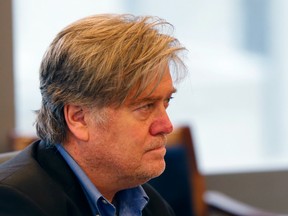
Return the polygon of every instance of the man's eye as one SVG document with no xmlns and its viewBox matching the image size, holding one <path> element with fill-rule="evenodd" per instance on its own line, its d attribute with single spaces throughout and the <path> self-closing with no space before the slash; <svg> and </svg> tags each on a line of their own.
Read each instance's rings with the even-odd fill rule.
<svg viewBox="0 0 288 216">
<path fill-rule="evenodd" d="M 149 103 L 147 104 L 146 104 L 140 107 L 139 109 L 143 111 L 147 111 L 154 107 L 154 104 L 153 103 Z"/>
<path fill-rule="evenodd" d="M 170 102 L 173 98 L 174 97 L 170 97 L 166 99 L 165 102 L 165 107 L 167 108 L 168 107 Z"/>
</svg>

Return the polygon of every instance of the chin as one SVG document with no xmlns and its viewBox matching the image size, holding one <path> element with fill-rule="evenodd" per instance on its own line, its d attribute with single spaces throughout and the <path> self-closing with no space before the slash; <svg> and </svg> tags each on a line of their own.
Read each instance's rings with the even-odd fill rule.
<svg viewBox="0 0 288 216">
<path fill-rule="evenodd" d="M 150 167 L 150 179 L 160 176 L 164 171 L 166 166 L 164 159 L 163 162 L 162 160 L 160 164 L 160 162 L 156 165 L 155 165 L 152 167 Z"/>
<path fill-rule="evenodd" d="M 138 174 L 134 175 L 136 181 L 141 184 L 145 183 L 151 179 L 152 179 L 159 176 L 164 172 L 166 164 L 164 158 L 163 160 L 155 162 L 155 161 L 149 164 L 146 160 L 145 164 L 142 166 L 142 170 L 138 169 L 138 171 L 134 172 L 134 174 L 136 173 Z"/>
</svg>

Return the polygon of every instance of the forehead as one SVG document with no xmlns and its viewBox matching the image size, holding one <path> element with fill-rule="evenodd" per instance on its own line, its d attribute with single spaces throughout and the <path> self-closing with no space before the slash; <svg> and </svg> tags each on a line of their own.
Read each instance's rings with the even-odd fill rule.
<svg viewBox="0 0 288 216">
<path fill-rule="evenodd" d="M 134 96 L 135 94 L 135 90 L 132 90 L 128 97 L 127 101 L 126 102 L 130 104 L 133 103 L 144 100 L 149 99 L 153 99 L 170 97 L 176 90 L 174 86 L 173 87 L 173 83 L 169 68 L 167 67 L 166 67 L 162 77 L 158 80 L 155 80 L 149 84 L 139 96 L 135 98 Z"/>
</svg>

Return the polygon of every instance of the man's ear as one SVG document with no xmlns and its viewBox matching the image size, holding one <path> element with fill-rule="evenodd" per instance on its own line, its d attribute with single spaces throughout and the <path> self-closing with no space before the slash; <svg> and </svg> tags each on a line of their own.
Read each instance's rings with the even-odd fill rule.
<svg viewBox="0 0 288 216">
<path fill-rule="evenodd" d="M 87 122 L 86 122 L 88 118 L 85 115 L 89 114 L 83 110 L 81 106 L 71 105 L 72 104 L 68 104 L 64 106 L 64 114 L 67 125 L 71 133 L 78 139 L 82 141 L 88 141 L 89 137 L 89 134 Z"/>
</svg>

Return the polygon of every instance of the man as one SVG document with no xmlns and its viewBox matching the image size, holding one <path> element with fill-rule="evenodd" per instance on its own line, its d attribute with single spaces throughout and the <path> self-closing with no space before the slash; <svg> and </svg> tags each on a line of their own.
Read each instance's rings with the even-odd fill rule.
<svg viewBox="0 0 288 216">
<path fill-rule="evenodd" d="M 58 34 L 46 52 L 40 67 L 40 88 L 42 96 L 42 105 L 37 115 L 36 128 L 40 140 L 32 144 L 13 159 L 0 166 L 0 215 L 99 215 L 156 215 L 175 215 L 167 203 L 146 182 L 152 178 L 159 176 L 165 168 L 164 156 L 166 135 L 174 130 L 165 110 L 175 90 L 170 71 L 170 66 L 184 66 L 178 54 L 184 49 L 175 38 L 161 32 L 171 25 L 163 20 L 153 17 L 137 17 L 130 15 L 112 15 L 107 14 L 88 17 L 71 24 Z M 179 70 L 174 70 L 175 80 L 183 77 Z"/>
</svg>

